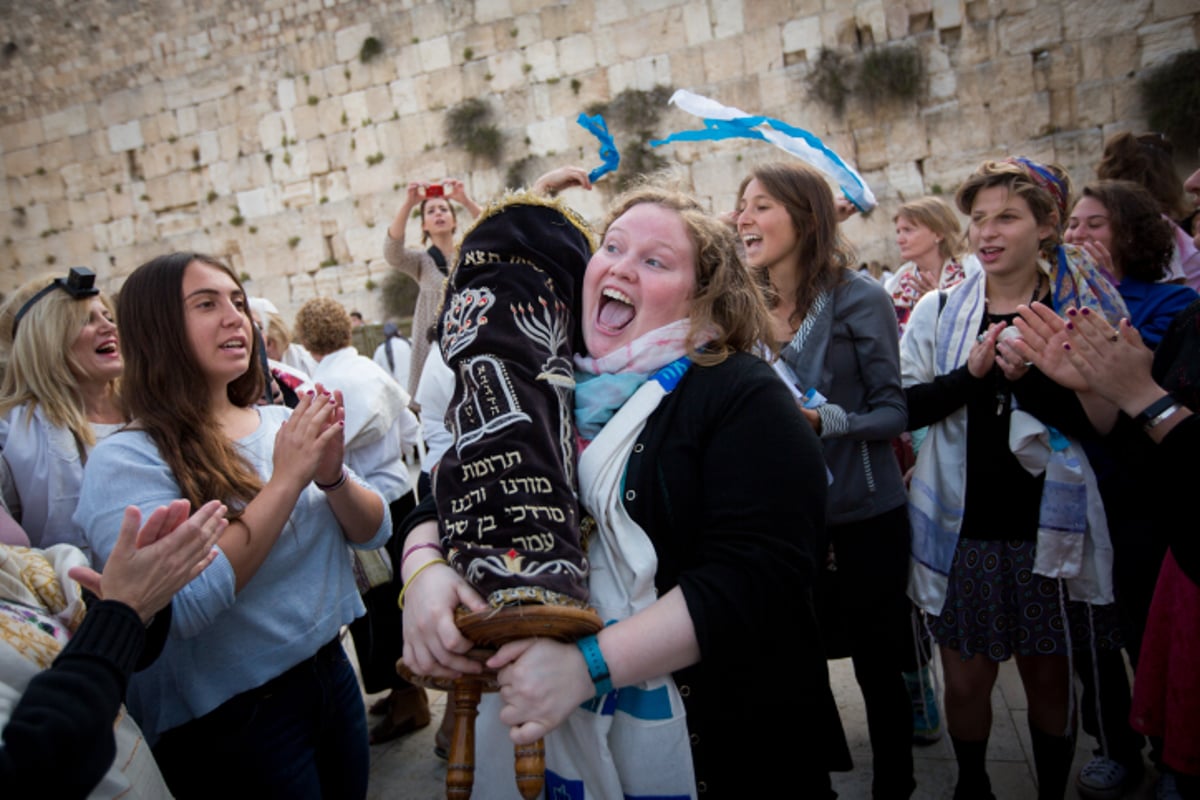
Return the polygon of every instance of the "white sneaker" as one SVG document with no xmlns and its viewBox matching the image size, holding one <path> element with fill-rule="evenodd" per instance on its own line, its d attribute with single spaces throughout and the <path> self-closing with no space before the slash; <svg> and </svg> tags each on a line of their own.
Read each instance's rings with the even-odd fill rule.
<svg viewBox="0 0 1200 800">
<path fill-rule="evenodd" d="M 1129 774 L 1127 769 L 1117 761 L 1101 756 L 1095 756 L 1082 767 L 1076 778 L 1077 793 L 1088 800 L 1116 800 L 1121 797 Z"/>
</svg>

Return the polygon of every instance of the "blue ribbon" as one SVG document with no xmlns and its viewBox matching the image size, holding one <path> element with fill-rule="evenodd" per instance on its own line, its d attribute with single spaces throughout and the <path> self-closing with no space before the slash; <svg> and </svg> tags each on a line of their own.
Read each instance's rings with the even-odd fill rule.
<svg viewBox="0 0 1200 800">
<path fill-rule="evenodd" d="M 747 138 L 760 140 L 775 144 L 756 127 L 766 124 L 777 131 L 802 140 L 827 160 L 846 198 L 861 211 L 868 211 L 871 205 L 864 199 L 863 184 L 846 166 L 844 161 L 817 137 L 808 131 L 795 127 L 776 119 L 763 116 L 749 116 L 731 120 L 703 119 L 705 129 L 674 132 L 663 139 L 649 141 L 650 146 L 655 147 L 675 141 L 713 141 L 731 138 Z"/>
<path fill-rule="evenodd" d="M 603 163 L 589 172 L 589 180 L 594 183 L 601 177 L 618 168 L 620 159 L 619 153 L 612 137 L 602 116 L 598 114 L 590 117 L 584 113 L 580 113 L 576 122 L 594 135 L 600 141 L 599 154 Z"/>
</svg>

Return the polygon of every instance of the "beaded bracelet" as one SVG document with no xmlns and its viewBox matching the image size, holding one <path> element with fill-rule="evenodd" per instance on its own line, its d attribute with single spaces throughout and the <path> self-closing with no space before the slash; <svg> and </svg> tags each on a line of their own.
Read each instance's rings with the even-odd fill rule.
<svg viewBox="0 0 1200 800">
<path fill-rule="evenodd" d="M 439 544 L 431 542 L 422 542 L 413 545 L 406 549 L 403 554 L 398 568 L 399 572 L 403 570 L 403 566 L 409 556 L 420 549 L 431 548 L 437 551 L 439 555 L 444 555 Z"/>
<path fill-rule="evenodd" d="M 313 482 L 317 488 L 324 492 L 331 492 L 341 487 L 347 481 L 348 473 L 345 467 L 343 465 L 340 477 L 334 483 L 328 484 L 323 484 L 319 482 L 314 478 Z"/>
<path fill-rule="evenodd" d="M 591 635 L 578 640 L 576 644 L 583 656 L 596 691 L 595 697 L 602 697 L 614 689 L 609 669 L 601 651 L 596 635 Z"/>
<path fill-rule="evenodd" d="M 404 607 L 404 598 L 408 588 L 418 575 L 431 565 L 436 564 L 448 564 L 445 558 L 439 557 L 426 562 L 416 569 L 404 584 L 398 596 L 398 606 L 401 611 Z"/>
</svg>

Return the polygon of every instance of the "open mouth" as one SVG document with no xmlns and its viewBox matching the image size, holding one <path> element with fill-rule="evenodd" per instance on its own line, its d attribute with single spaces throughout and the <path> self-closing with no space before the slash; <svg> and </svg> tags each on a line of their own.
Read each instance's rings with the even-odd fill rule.
<svg viewBox="0 0 1200 800">
<path fill-rule="evenodd" d="M 239 340 L 231 340 L 221 345 L 220 350 L 241 351 L 245 349 L 245 344 L 244 340 L 237 339 Z"/>
<path fill-rule="evenodd" d="M 95 353 L 103 355 L 109 355 L 116 354 L 119 348 L 116 342 L 110 341 L 102 344 L 95 349 Z"/>
<path fill-rule="evenodd" d="M 598 311 L 599 323 L 610 330 L 619 331 L 628 325 L 634 317 L 636 312 L 630 297 L 615 289 L 609 288 L 603 290 Z"/>
<path fill-rule="evenodd" d="M 742 238 L 744 245 L 749 246 L 763 241 L 761 235 L 755 234 L 745 234 Z"/>
</svg>

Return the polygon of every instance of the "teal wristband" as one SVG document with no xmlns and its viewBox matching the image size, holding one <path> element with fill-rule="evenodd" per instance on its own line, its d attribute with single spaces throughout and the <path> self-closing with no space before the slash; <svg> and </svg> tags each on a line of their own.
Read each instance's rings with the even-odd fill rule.
<svg viewBox="0 0 1200 800">
<path fill-rule="evenodd" d="M 590 635 L 577 641 L 576 645 L 583 656 L 596 691 L 596 698 L 601 697 L 614 690 L 607 663 L 606 663 L 595 635 Z"/>
</svg>

